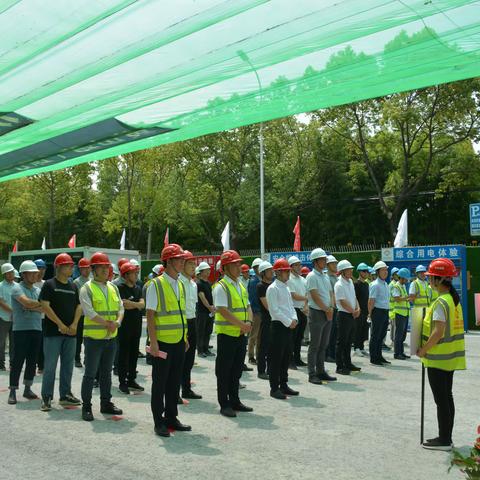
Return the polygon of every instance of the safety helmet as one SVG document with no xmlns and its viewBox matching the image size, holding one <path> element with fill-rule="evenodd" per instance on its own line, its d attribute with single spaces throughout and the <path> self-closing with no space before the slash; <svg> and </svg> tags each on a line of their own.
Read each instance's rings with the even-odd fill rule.
<svg viewBox="0 0 480 480">
<path fill-rule="evenodd" d="M 182 247 L 180 245 L 172 243 L 166 246 L 162 249 L 161 256 L 161 260 L 164 261 L 174 258 L 184 258 L 184 251 Z"/>
<path fill-rule="evenodd" d="M 221 255 L 220 259 L 221 265 L 222 267 L 228 264 L 230 264 L 240 262 L 243 260 L 237 252 L 233 250 L 225 250 Z"/>
<path fill-rule="evenodd" d="M 301 275 L 308 275 L 311 271 L 307 266 L 303 266 L 301 269 Z"/>
<path fill-rule="evenodd" d="M 313 261 L 320 258 L 327 258 L 327 254 L 326 253 L 323 249 L 319 248 L 315 248 L 310 254 L 310 260 Z"/>
<path fill-rule="evenodd" d="M 37 259 L 33 261 L 36 265 L 38 269 L 46 269 L 47 267 L 46 262 L 42 259 Z"/>
<path fill-rule="evenodd" d="M 197 268 L 197 269 L 199 273 L 205 270 L 209 270 L 210 272 L 211 268 L 210 265 L 206 262 L 200 262 Z"/>
<path fill-rule="evenodd" d="M 253 277 L 254 275 L 255 277 L 255 272 L 253 268 L 250 268 L 249 271 L 249 275 Z"/>
<path fill-rule="evenodd" d="M 268 269 L 272 269 L 273 267 L 271 263 L 267 261 L 261 261 L 263 262 L 259 265 L 258 272 L 261 273 L 267 270 Z"/>
<path fill-rule="evenodd" d="M 410 279 L 410 272 L 408 269 L 408 268 L 403 267 L 398 270 L 397 275 L 401 278 L 408 280 Z"/>
<path fill-rule="evenodd" d="M 392 271 L 390 272 L 393 277 L 394 274 L 398 274 L 398 273 L 400 269 L 396 267 L 394 267 L 390 270 Z"/>
<path fill-rule="evenodd" d="M 137 266 L 136 266 L 130 262 L 126 262 L 121 266 L 120 271 L 121 276 L 123 277 L 128 273 L 134 271 L 136 272 L 137 270 Z"/>
<path fill-rule="evenodd" d="M 184 255 L 185 261 L 191 261 L 191 260 L 195 261 L 196 259 L 196 257 L 188 250 L 184 250 Z"/>
<path fill-rule="evenodd" d="M 332 255 L 328 255 L 327 258 L 326 262 L 327 264 L 332 263 L 338 263 L 338 260 L 335 258 L 336 257 Z"/>
<path fill-rule="evenodd" d="M 427 273 L 427 275 L 431 276 L 446 277 L 456 277 L 459 273 L 456 268 L 454 264 L 450 259 L 443 258 L 439 258 L 432 261 L 429 266 Z"/>
<path fill-rule="evenodd" d="M 15 270 L 12 264 L 10 263 L 3 263 L 1 267 L 1 273 L 4 274 Z"/>
<path fill-rule="evenodd" d="M 363 262 L 359 264 L 356 269 L 358 272 L 363 271 L 369 271 L 370 267 L 365 263 Z"/>
<path fill-rule="evenodd" d="M 243 272 L 247 272 L 251 269 L 250 268 L 247 264 L 242 264 L 241 267 L 241 271 Z"/>
<path fill-rule="evenodd" d="M 78 267 L 81 268 L 86 268 L 90 267 L 90 262 L 89 260 L 85 258 L 81 258 L 78 263 Z"/>
<path fill-rule="evenodd" d="M 288 262 L 290 266 L 297 263 L 301 263 L 300 259 L 297 256 L 293 255 L 288 258 Z"/>
<path fill-rule="evenodd" d="M 373 274 L 376 275 L 376 271 L 373 267 L 369 267 L 369 270 L 368 268 L 369 273 L 373 275 Z"/>
<path fill-rule="evenodd" d="M 257 258 L 254 259 L 251 266 L 252 266 L 252 268 L 258 267 L 262 262 L 263 261 L 262 259 L 257 257 Z"/>
<path fill-rule="evenodd" d="M 120 271 L 117 265 L 112 263 L 110 266 L 111 272 L 115 275 L 119 275 L 120 273 Z M 128 262 L 122 264 L 124 265 L 127 265 L 125 264 L 130 262 Z"/>
<path fill-rule="evenodd" d="M 387 264 L 386 263 L 382 261 L 377 261 L 373 267 L 373 268 L 375 271 L 375 272 L 380 269 L 384 268 L 388 268 Z"/>
<path fill-rule="evenodd" d="M 415 270 L 415 274 L 416 273 L 426 272 L 427 270 L 427 268 L 423 265 L 418 265 Z"/>
<path fill-rule="evenodd" d="M 97 252 L 92 255 L 90 262 L 91 266 L 100 265 L 104 265 L 108 266 L 111 264 L 108 255 L 102 252 Z"/>
<path fill-rule="evenodd" d="M 216 264 L 215 268 L 217 272 L 222 272 L 221 262 L 220 258 L 216 263 Z"/>
<path fill-rule="evenodd" d="M 24 260 L 20 266 L 19 271 L 20 273 L 31 272 L 37 272 L 39 271 L 38 267 L 34 261 L 28 260 Z"/>
<path fill-rule="evenodd" d="M 159 275 L 160 275 L 162 267 L 164 268 L 162 264 L 157 264 L 152 268 L 152 272 L 158 276 Z"/>
<path fill-rule="evenodd" d="M 21 278 L 19 273 L 18 270 L 15 269 L 14 272 L 15 279 L 16 278 L 18 279 Z"/>
<path fill-rule="evenodd" d="M 342 261 L 338 262 L 337 269 L 338 272 L 341 272 L 345 270 L 352 269 L 354 268 L 352 264 L 347 260 L 340 260 Z"/>
<path fill-rule="evenodd" d="M 129 264 L 130 263 L 136 267 L 139 268 L 140 266 L 139 262 L 134 258 L 133 258 L 129 260 Z"/>
<path fill-rule="evenodd" d="M 121 266 L 126 263 L 130 261 L 127 258 L 123 257 L 119 259 L 117 263 L 118 268 L 121 269 Z"/>
<path fill-rule="evenodd" d="M 284 258 L 280 258 L 275 261 L 273 265 L 273 270 L 276 271 L 290 271 L 291 269 L 290 263 Z"/>
<path fill-rule="evenodd" d="M 54 261 L 54 266 L 67 265 L 74 265 L 74 262 L 70 255 L 66 253 L 62 253 L 58 255 L 57 255 Z"/>
</svg>

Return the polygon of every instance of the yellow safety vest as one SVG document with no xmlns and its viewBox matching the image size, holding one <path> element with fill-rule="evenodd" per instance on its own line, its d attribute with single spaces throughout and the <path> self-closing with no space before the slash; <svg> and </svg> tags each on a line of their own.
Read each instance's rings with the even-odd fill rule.
<svg viewBox="0 0 480 480">
<path fill-rule="evenodd" d="M 444 335 L 436 345 L 430 349 L 422 360 L 423 365 L 426 367 L 435 368 L 447 371 L 460 370 L 466 369 L 463 315 L 461 305 L 455 306 L 452 296 L 448 293 L 439 296 L 428 309 L 423 323 L 422 334 L 422 345 L 426 342 L 433 331 L 434 323 L 432 319 L 434 311 L 439 304 L 445 313 L 446 322 Z"/>
<path fill-rule="evenodd" d="M 102 290 L 95 282 L 90 280 L 81 288 L 86 288 L 91 300 L 93 308 L 97 314 L 106 320 L 116 321 L 120 307 L 121 300 L 118 295 L 118 291 L 112 283 L 108 281 L 106 284 L 107 290 L 107 296 L 105 296 Z M 113 332 L 109 332 L 105 326 L 100 324 L 85 315 L 84 319 L 83 336 L 98 340 L 115 338 L 118 332 L 118 328 Z"/>
<path fill-rule="evenodd" d="M 188 328 L 186 318 L 186 314 L 185 291 L 182 282 L 178 281 L 179 295 L 179 301 L 177 298 L 175 292 L 167 279 L 163 275 L 152 280 L 153 284 L 155 285 L 157 297 L 157 308 L 154 316 L 155 322 L 156 336 L 157 340 L 165 343 L 174 344 L 186 339 Z"/>
<path fill-rule="evenodd" d="M 428 292 L 429 300 L 430 304 L 439 297 L 439 294 L 437 290 L 432 289 L 430 285 L 428 285 Z"/>
<path fill-rule="evenodd" d="M 389 303 L 389 317 L 392 321 L 395 317 L 395 312 L 394 307 L 395 309 L 395 303 L 393 300 L 393 291 L 396 286 L 397 286 L 397 281 L 392 279 L 390 283 L 389 284 L 389 292 L 390 296 Z"/>
<path fill-rule="evenodd" d="M 408 299 L 403 301 L 399 302 L 393 302 L 394 315 L 398 314 L 408 318 L 410 307 Z M 408 297 L 405 285 L 400 283 L 401 282 L 397 282 L 396 288 L 400 290 L 401 297 Z"/>
<path fill-rule="evenodd" d="M 413 302 L 414 308 L 425 308 L 429 306 L 431 302 L 430 300 L 430 296 L 428 291 L 430 287 L 426 282 L 416 279 L 412 282 L 415 288 L 415 298 Z"/>
<path fill-rule="evenodd" d="M 244 321 L 248 320 L 248 292 L 240 282 L 241 296 L 234 285 L 224 279 L 218 281 L 218 282 L 217 288 L 224 288 L 227 298 L 227 309 L 239 320 Z M 234 325 L 219 313 L 215 313 L 215 332 L 218 334 L 224 334 L 235 337 L 240 337 L 240 328 Z"/>
</svg>

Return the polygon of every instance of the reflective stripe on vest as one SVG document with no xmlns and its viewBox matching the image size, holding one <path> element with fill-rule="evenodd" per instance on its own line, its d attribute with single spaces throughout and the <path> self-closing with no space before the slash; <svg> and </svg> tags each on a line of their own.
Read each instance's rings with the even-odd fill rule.
<svg viewBox="0 0 480 480">
<path fill-rule="evenodd" d="M 156 337 L 158 341 L 171 344 L 180 342 L 182 339 L 186 340 L 187 330 L 185 300 L 185 291 L 182 283 L 178 280 L 179 296 L 179 301 L 172 286 L 163 275 L 152 280 L 156 288 L 157 300 L 157 308 L 154 315 L 155 321 Z"/>
<path fill-rule="evenodd" d="M 446 318 L 444 335 L 437 344 L 428 351 L 422 361 L 425 367 L 436 368 L 447 371 L 466 369 L 463 316 L 460 304 L 455 306 L 452 296 L 449 294 L 445 294 L 438 297 L 428 309 L 423 323 L 422 336 L 422 343 L 426 342 L 432 333 L 434 327 L 433 314 L 434 310 L 439 306 L 443 309 Z"/>
<path fill-rule="evenodd" d="M 401 315 L 405 317 L 408 317 L 410 308 L 408 300 L 404 300 L 400 302 L 393 302 L 393 306 L 395 314 L 397 314 Z M 396 286 L 396 288 L 400 290 L 400 296 L 403 297 L 408 297 L 407 293 L 405 285 L 404 285 L 399 282 L 398 282 Z"/>
<path fill-rule="evenodd" d="M 420 279 L 416 279 L 412 282 L 415 288 L 415 298 L 413 304 L 415 308 L 425 308 L 429 306 L 431 302 L 430 303 L 430 298 L 428 290 L 428 286 L 425 282 L 418 280 Z"/>
<path fill-rule="evenodd" d="M 389 302 L 389 317 L 390 319 L 394 319 L 395 315 L 395 309 L 394 311 L 395 303 L 393 300 L 393 291 L 397 284 L 397 280 L 396 282 L 393 278 L 389 284 L 389 295 L 390 293 Z"/>
<path fill-rule="evenodd" d="M 241 296 L 238 292 L 235 286 L 223 279 L 218 282 L 218 286 L 215 288 L 223 288 L 226 294 L 227 300 L 227 309 L 239 320 L 244 321 L 248 320 L 248 296 L 247 291 L 243 285 L 239 283 L 241 292 Z M 215 313 L 215 332 L 218 334 L 224 334 L 235 337 L 240 337 L 240 327 L 235 326 L 219 313 Z"/>
<path fill-rule="evenodd" d="M 82 288 L 86 288 L 92 303 L 93 308 L 97 314 L 106 320 L 115 321 L 117 320 L 118 311 L 120 310 L 120 299 L 118 295 L 117 290 L 110 282 L 106 282 L 107 292 L 107 297 L 98 285 L 92 281 L 88 281 Z M 118 329 L 113 332 L 109 332 L 105 326 L 100 324 L 85 316 L 84 319 L 83 333 L 84 337 L 100 340 L 113 338 L 117 337 Z"/>
</svg>

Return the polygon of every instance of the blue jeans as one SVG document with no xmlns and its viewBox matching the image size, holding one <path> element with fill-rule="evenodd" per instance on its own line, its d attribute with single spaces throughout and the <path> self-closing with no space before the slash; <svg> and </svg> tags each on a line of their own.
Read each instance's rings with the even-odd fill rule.
<svg viewBox="0 0 480 480">
<path fill-rule="evenodd" d="M 97 371 L 99 375 L 100 397 L 102 406 L 109 403 L 111 398 L 112 371 L 117 345 L 117 341 L 116 337 L 111 339 L 103 340 L 98 340 L 84 337 L 84 374 L 81 389 L 81 396 L 84 407 L 91 407 L 91 402 L 93 386 Z"/>
<path fill-rule="evenodd" d="M 44 360 L 44 368 L 41 394 L 43 398 L 49 397 L 52 400 L 54 393 L 55 378 L 58 360 L 60 357 L 60 381 L 59 390 L 60 398 L 64 398 L 67 394 L 71 394 L 71 383 L 73 372 L 74 360 L 76 348 L 76 337 L 56 336 L 44 336 L 43 340 Z"/>
</svg>

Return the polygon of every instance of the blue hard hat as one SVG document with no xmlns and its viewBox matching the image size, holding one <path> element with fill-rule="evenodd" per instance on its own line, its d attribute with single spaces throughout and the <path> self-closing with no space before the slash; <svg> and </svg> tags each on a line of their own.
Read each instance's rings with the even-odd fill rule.
<svg viewBox="0 0 480 480">
<path fill-rule="evenodd" d="M 427 270 L 425 266 L 423 265 L 418 265 L 415 270 L 415 273 L 426 272 Z"/>
<path fill-rule="evenodd" d="M 370 268 L 367 264 L 362 262 L 362 263 L 359 264 L 356 269 L 358 271 L 369 271 L 369 267 Z"/>
<path fill-rule="evenodd" d="M 255 276 L 255 272 L 253 268 L 250 268 L 249 271 L 249 275 L 251 276 Z"/>
<path fill-rule="evenodd" d="M 397 273 L 398 275 L 399 269 L 400 268 L 394 267 L 391 270 L 391 275 L 393 275 Z"/>
<path fill-rule="evenodd" d="M 148 276 L 148 277 L 150 280 L 154 278 L 154 274 L 152 273 L 151 272 Z"/>
<path fill-rule="evenodd" d="M 410 273 L 410 272 L 407 268 L 403 267 L 404 268 L 399 269 L 397 273 L 397 275 L 401 278 L 409 280 L 411 276 Z"/>
<path fill-rule="evenodd" d="M 37 268 L 42 269 L 46 269 L 47 267 L 46 262 L 42 259 L 38 259 L 34 260 L 35 265 L 36 263 Z"/>
<path fill-rule="evenodd" d="M 376 274 L 376 270 L 372 267 L 369 267 L 368 270 L 370 274 Z"/>
</svg>

